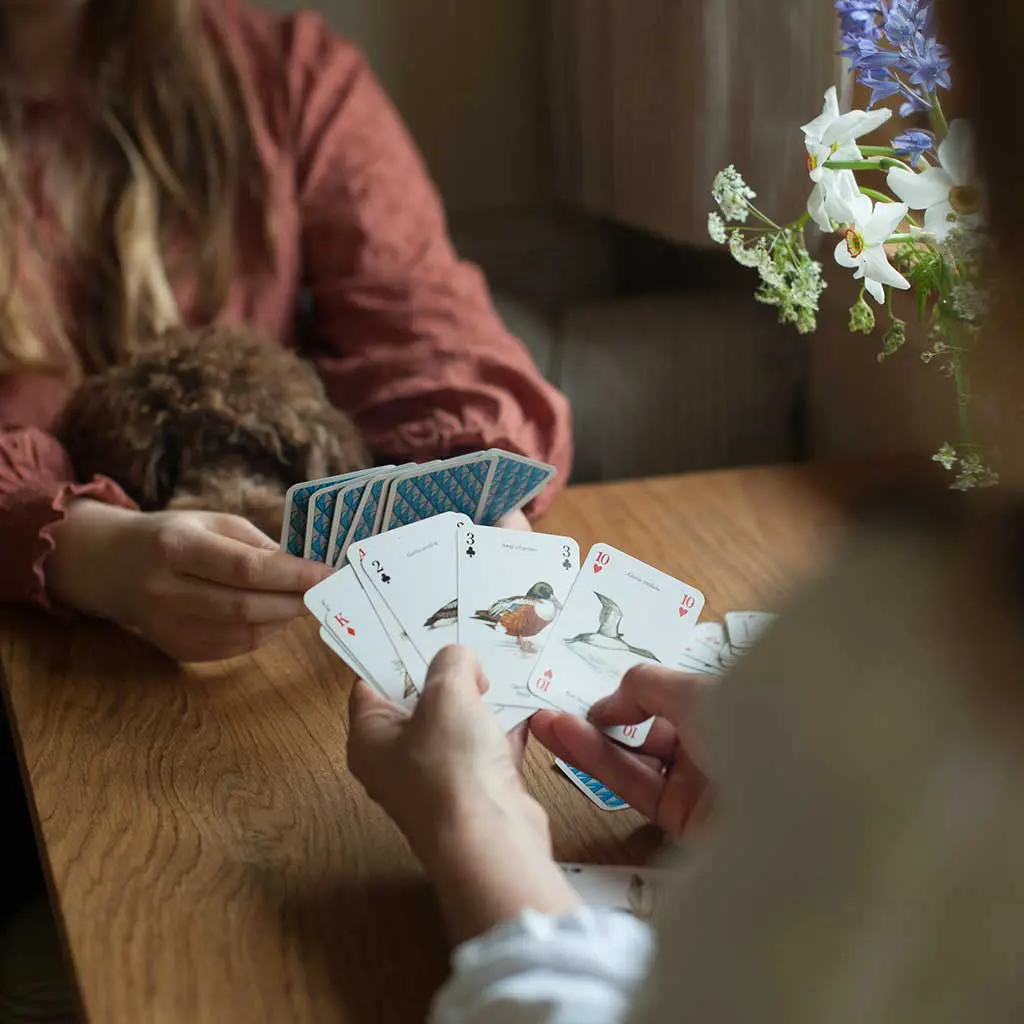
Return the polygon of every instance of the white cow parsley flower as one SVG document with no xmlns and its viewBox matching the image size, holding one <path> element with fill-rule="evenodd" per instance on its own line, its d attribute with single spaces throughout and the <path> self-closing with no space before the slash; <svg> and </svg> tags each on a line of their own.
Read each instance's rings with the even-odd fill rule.
<svg viewBox="0 0 1024 1024">
<path fill-rule="evenodd" d="M 730 165 L 717 175 L 713 184 L 712 195 L 726 221 L 745 222 L 748 218 L 748 201 L 756 198 L 756 193 L 750 189 L 734 166 Z"/>
</svg>

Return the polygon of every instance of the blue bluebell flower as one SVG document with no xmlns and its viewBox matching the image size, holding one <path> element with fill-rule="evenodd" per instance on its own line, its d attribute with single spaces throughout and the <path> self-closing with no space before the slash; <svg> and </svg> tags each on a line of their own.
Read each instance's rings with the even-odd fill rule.
<svg viewBox="0 0 1024 1024">
<path fill-rule="evenodd" d="M 893 138 L 892 145 L 899 156 L 908 158 L 911 166 L 916 167 L 922 156 L 934 148 L 935 138 L 930 132 L 919 130 L 909 130 Z"/>
<path fill-rule="evenodd" d="M 940 88 L 949 90 L 952 84 L 949 72 L 952 62 L 945 47 L 938 43 L 936 39 L 917 32 L 911 44 L 901 47 L 899 66 L 908 73 L 910 84 L 919 86 L 928 94 Z"/>
<path fill-rule="evenodd" d="M 901 59 L 900 54 L 879 47 L 876 42 L 865 37 L 854 37 L 850 36 L 845 38 L 846 48 L 840 52 L 840 56 L 850 60 L 854 70 L 861 71 L 881 70 L 894 67 L 900 63 Z"/>
<path fill-rule="evenodd" d="M 892 0 L 884 15 L 882 30 L 891 44 L 900 47 L 912 44 L 915 35 L 933 36 L 933 12 L 930 0 Z"/>
<path fill-rule="evenodd" d="M 902 91 L 899 83 L 893 78 L 888 69 L 878 69 L 864 70 L 859 76 L 860 82 L 872 90 L 867 107 L 872 108 Z"/>
</svg>

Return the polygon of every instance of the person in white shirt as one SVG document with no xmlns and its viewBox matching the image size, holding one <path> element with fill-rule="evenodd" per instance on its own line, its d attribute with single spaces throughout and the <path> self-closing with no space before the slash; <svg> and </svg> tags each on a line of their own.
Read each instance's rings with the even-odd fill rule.
<svg viewBox="0 0 1024 1024">
<path fill-rule="evenodd" d="M 552 859 L 545 813 L 527 792 L 517 771 L 517 754 L 480 697 L 483 681 L 472 651 L 449 647 L 434 661 L 420 705 L 411 718 L 359 685 L 352 696 L 351 770 L 402 829 L 436 887 L 455 948 L 452 977 L 434 1001 L 432 1024 L 660 1024 L 664 1021 L 874 1024 L 1005 1022 L 1024 1020 L 1020 930 L 1024 910 L 1024 691 L 987 701 L 984 679 L 1018 680 L 1024 659 L 1024 592 L 1005 593 L 995 573 L 1010 549 L 1002 546 L 962 580 L 955 578 L 964 524 L 924 528 L 935 494 L 911 514 L 864 527 L 842 560 L 787 611 L 745 663 L 719 684 L 650 667 L 635 669 L 594 715 L 601 726 L 659 718 L 641 757 L 608 741 L 594 724 L 552 713 L 537 713 L 531 731 L 555 753 L 601 779 L 670 834 L 679 837 L 706 787 L 694 760 L 715 782 L 710 814 L 684 848 L 677 881 L 662 897 L 652 928 L 624 913 L 584 908 Z M 1024 521 L 1007 531 L 986 527 L 984 532 L 1024 541 Z M 950 593 L 971 593 L 972 614 L 949 600 Z M 985 659 L 971 660 L 983 635 Z"/>
<path fill-rule="evenodd" d="M 795 600 L 746 661 L 719 684 L 650 668 L 634 670 L 588 722 L 548 713 L 534 715 L 531 733 L 554 753 L 600 779 L 672 835 L 679 836 L 703 799 L 702 828 L 686 837 L 676 881 L 660 900 L 652 927 L 623 914 L 584 908 L 552 859 L 547 819 L 518 776 L 518 757 L 480 697 L 485 682 L 470 651 L 449 648 L 433 663 L 419 708 L 409 717 L 358 685 L 353 692 L 349 762 L 353 772 L 402 829 L 435 885 L 455 947 L 452 976 L 433 1002 L 432 1024 L 733 1024 L 1020 1024 L 1024 1019 L 1024 542 L 1024 351 L 1017 336 L 1024 318 L 1024 195 L 1020 188 L 1024 139 L 1015 122 L 1024 106 L 1024 7 L 1014 0 L 942 0 L 947 39 L 959 45 L 960 103 L 973 117 L 994 245 L 993 307 L 971 361 L 979 429 L 1001 449 L 1003 481 L 998 491 L 953 500 L 940 483 L 879 504 L 854 532 L 837 562 Z M 608 741 L 596 726 L 636 722 L 658 716 L 645 751 L 635 754 Z"/>
</svg>

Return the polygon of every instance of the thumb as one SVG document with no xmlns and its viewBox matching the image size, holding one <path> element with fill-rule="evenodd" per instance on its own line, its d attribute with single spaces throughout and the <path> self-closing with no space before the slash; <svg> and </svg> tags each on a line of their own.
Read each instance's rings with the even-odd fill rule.
<svg viewBox="0 0 1024 1024">
<path fill-rule="evenodd" d="M 592 705 L 588 717 L 597 726 L 633 725 L 641 723 L 652 717 L 665 718 L 678 729 L 689 715 L 693 705 L 695 693 L 705 685 L 698 678 L 658 666 L 642 664 L 630 669 L 623 678 L 619 687 L 614 693 Z"/>
<path fill-rule="evenodd" d="M 435 657 L 428 670 L 420 705 L 428 714 L 444 706 L 460 707 L 478 702 L 489 686 L 482 672 L 480 664 L 474 652 L 466 646 L 451 645 L 442 649 Z"/>
</svg>

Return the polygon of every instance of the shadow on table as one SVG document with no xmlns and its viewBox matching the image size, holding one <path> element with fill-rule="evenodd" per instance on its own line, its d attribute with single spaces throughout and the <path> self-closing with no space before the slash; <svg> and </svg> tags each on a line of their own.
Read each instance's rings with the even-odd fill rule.
<svg viewBox="0 0 1024 1024">
<path fill-rule="evenodd" d="M 282 927 L 295 944 L 309 977 L 318 979 L 321 992 L 329 984 L 337 993 L 339 1007 L 344 1007 L 344 1020 L 380 1023 L 425 1020 L 432 998 L 448 975 L 448 948 L 437 903 L 425 879 L 398 878 L 378 881 L 360 880 L 340 881 L 317 892 L 281 894 Z"/>
</svg>

